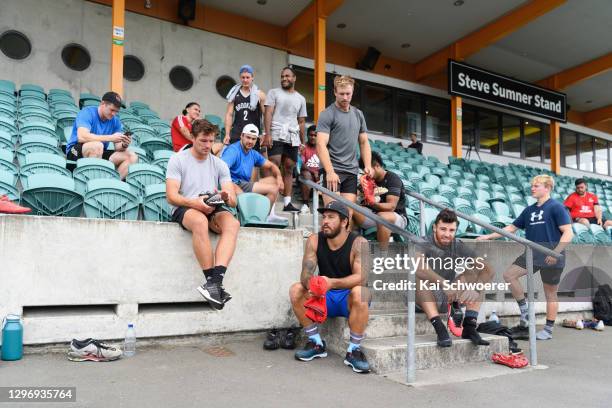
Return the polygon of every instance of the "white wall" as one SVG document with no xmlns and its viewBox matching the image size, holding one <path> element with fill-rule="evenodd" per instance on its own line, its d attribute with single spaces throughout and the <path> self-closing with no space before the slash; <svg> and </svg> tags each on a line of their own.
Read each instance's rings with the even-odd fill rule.
<svg viewBox="0 0 612 408">
<path fill-rule="evenodd" d="M 264 91 L 279 85 L 280 70 L 287 62 L 287 54 L 282 51 L 128 12 L 125 25 L 125 54 L 132 54 L 140 58 L 145 66 L 145 76 L 138 82 L 124 81 L 124 97 L 127 101 L 138 100 L 146 102 L 167 121 L 177 115 L 188 102 L 197 101 L 202 104 L 203 112 L 221 115 L 225 112 L 225 101 L 215 90 L 215 81 L 222 75 L 229 75 L 238 80 L 238 67 L 247 63 L 255 67 L 255 81 Z M 100 95 L 109 89 L 110 81 L 110 41 L 112 21 L 111 8 L 81 0 L 2 0 L 0 15 L 0 33 L 12 28 L 25 33 L 32 43 L 32 54 L 24 60 L 14 61 L 0 53 L 0 79 L 14 80 L 18 86 L 24 83 L 35 83 L 47 88 L 68 88 L 76 99 L 81 92 L 89 92 Z M 65 67 L 61 59 L 62 46 L 72 42 L 80 43 L 88 49 L 92 58 L 91 66 L 81 73 Z M 184 92 L 174 89 L 168 78 L 169 70 L 176 65 L 183 65 L 190 69 L 194 77 L 194 85 L 191 90 Z"/>
</svg>

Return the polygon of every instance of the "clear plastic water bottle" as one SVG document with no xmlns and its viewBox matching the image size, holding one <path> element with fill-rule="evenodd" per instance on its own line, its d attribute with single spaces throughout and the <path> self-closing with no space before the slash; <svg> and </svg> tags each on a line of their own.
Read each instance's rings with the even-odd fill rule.
<svg viewBox="0 0 612 408">
<path fill-rule="evenodd" d="M 124 347 L 123 354 L 126 358 L 135 355 L 136 349 L 136 337 L 134 328 L 134 324 L 129 323 L 124 342 Z"/>
<path fill-rule="evenodd" d="M 499 318 L 496 313 L 495 310 L 493 310 L 490 315 L 488 319 L 488 321 L 493 321 L 497 323 L 499 323 Z"/>
</svg>

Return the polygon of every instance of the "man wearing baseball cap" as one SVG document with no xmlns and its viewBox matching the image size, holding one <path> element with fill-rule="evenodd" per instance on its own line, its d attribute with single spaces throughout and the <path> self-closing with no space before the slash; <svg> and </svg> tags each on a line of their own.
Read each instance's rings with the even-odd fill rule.
<svg viewBox="0 0 612 408">
<path fill-rule="evenodd" d="M 310 281 L 318 266 L 319 276 L 324 278 L 327 291 L 325 297 L 328 318 L 342 316 L 347 318 L 350 331 L 350 341 L 344 361 L 345 365 L 350 366 L 354 372 L 363 373 L 369 372 L 369 365 L 359 345 L 364 337 L 369 315 L 368 307 L 369 295 L 365 286 L 365 278 L 361 269 L 361 252 L 367 244 L 365 239 L 349 229 L 349 210 L 345 205 L 337 201 L 331 201 L 318 210 L 322 215 L 322 224 L 320 233 L 312 235 L 308 238 L 303 258 L 300 281 L 290 287 L 290 298 L 294 312 L 308 339 L 304 348 L 295 352 L 295 359 L 302 361 L 309 361 L 327 356 L 326 345 L 321 338 L 318 325 L 306 315 L 304 304 L 310 296 Z"/>
<path fill-rule="evenodd" d="M 251 192 L 261 194 L 267 196 L 271 203 L 271 209 L 267 221 L 274 222 L 283 222 L 287 219 L 275 215 L 274 206 L 280 190 L 283 188 L 283 179 L 280 171 L 278 167 L 270 161 L 265 158 L 257 151 L 254 148 L 259 136 L 259 130 L 257 126 L 253 124 L 247 124 L 242 131 L 240 140 L 228 146 L 222 153 L 221 158 L 229 167 L 232 180 L 234 184 L 235 194 L 238 195 L 244 192 Z M 256 182 L 250 181 L 252 172 L 256 166 L 273 175 L 263 178 Z"/>
<path fill-rule="evenodd" d="M 122 100 L 119 94 L 111 91 L 104 94 L 99 106 L 84 107 L 78 114 L 74 123 L 70 139 L 67 144 L 66 149 L 67 159 L 76 161 L 81 158 L 99 158 L 110 161 L 114 164 L 122 180 L 127 176 L 129 165 L 138 162 L 138 156 L 127 149 L 131 141 L 131 136 L 123 133 L 123 128 L 120 120 L 116 115 L 121 108 Z M 114 149 L 109 149 L 109 143 L 114 143 Z"/>
</svg>

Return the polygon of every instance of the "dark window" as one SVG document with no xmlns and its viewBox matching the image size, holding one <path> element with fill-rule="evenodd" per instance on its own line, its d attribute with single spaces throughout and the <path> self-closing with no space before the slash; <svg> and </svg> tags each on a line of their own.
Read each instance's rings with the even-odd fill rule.
<svg viewBox="0 0 612 408">
<path fill-rule="evenodd" d="M 419 140 L 421 139 L 421 116 L 422 108 L 421 97 L 420 95 L 398 92 L 396 111 L 398 123 L 398 134 L 395 136 L 405 139 L 409 139 L 412 132 L 416 133 Z"/>
<path fill-rule="evenodd" d="M 550 134 L 550 126 L 547 124 L 543 124 L 541 125 L 543 136 L 543 142 L 544 162 L 546 163 L 550 163 L 551 161 L 551 155 Z"/>
<path fill-rule="evenodd" d="M 365 85 L 362 90 L 363 104 L 363 111 L 368 130 L 384 133 L 389 135 L 393 134 L 393 103 L 392 92 L 390 88 L 381 87 L 369 85 Z"/>
<path fill-rule="evenodd" d="M 221 97 L 225 99 L 227 96 L 232 87 L 236 85 L 237 84 L 235 80 L 231 77 L 227 75 L 223 75 L 217 79 L 215 86 L 218 93 Z"/>
<path fill-rule="evenodd" d="M 314 117 L 314 93 L 313 89 L 314 79 L 314 71 L 309 69 L 295 67 L 296 77 L 295 90 L 301 94 L 306 100 L 307 114 L 308 115 L 306 119 L 308 121 L 313 121 Z"/>
<path fill-rule="evenodd" d="M 186 91 L 192 88 L 194 80 L 191 71 L 187 68 L 183 66 L 176 66 L 171 69 L 169 74 L 169 78 L 171 83 L 175 89 L 182 91 Z"/>
<path fill-rule="evenodd" d="M 504 156 L 520 157 L 521 151 L 520 119 L 516 117 L 505 115 L 502 116 L 502 130 L 503 152 Z"/>
<path fill-rule="evenodd" d="M 145 72 L 145 68 L 143 63 L 138 57 L 131 55 L 127 55 L 124 57 L 123 76 L 127 81 L 138 81 L 143 78 Z"/>
<path fill-rule="evenodd" d="M 525 159 L 541 161 L 542 157 L 542 140 L 543 136 L 541 127 L 540 123 L 529 120 L 524 120 L 523 125 L 524 136 L 525 142 Z"/>
<path fill-rule="evenodd" d="M 580 158 L 579 162 L 580 164 L 579 169 L 586 171 L 593 172 L 593 137 L 581 134 L 579 140 L 579 144 Z"/>
<path fill-rule="evenodd" d="M 605 139 L 595 138 L 594 142 L 595 144 L 595 172 L 601 174 L 608 175 L 608 143 Z"/>
<path fill-rule="evenodd" d="M 578 168 L 577 163 L 577 139 L 575 133 L 565 129 L 561 129 L 561 153 L 563 166 L 566 167 L 576 169 Z"/>
<path fill-rule="evenodd" d="M 13 30 L 9 30 L 0 35 L 0 49 L 8 58 L 19 60 L 24 59 L 30 55 L 31 51 L 31 44 L 27 37 L 21 32 Z"/>
<path fill-rule="evenodd" d="M 468 108 L 464 106 L 462 109 L 462 116 L 461 120 L 462 124 L 462 144 L 467 147 L 471 146 L 475 146 L 476 128 L 476 112 L 473 108 Z"/>
<path fill-rule="evenodd" d="M 435 141 L 450 144 L 450 100 L 434 99 L 427 98 L 426 101 L 426 135 L 427 141 Z"/>
<path fill-rule="evenodd" d="M 79 44 L 73 43 L 65 46 L 61 52 L 61 56 L 62 60 L 67 67 L 73 70 L 79 71 L 83 71 L 89 67 L 91 62 L 91 58 L 89 53 L 86 48 Z"/>
<path fill-rule="evenodd" d="M 480 110 L 479 115 L 478 127 L 480 151 L 493 153 L 494 154 L 500 154 L 499 143 L 499 115 L 495 113 L 486 111 Z"/>
</svg>

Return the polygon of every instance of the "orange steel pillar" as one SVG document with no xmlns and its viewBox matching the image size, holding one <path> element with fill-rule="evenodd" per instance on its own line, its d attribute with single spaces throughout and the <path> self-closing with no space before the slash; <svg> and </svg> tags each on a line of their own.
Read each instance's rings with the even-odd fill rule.
<svg viewBox="0 0 612 408">
<path fill-rule="evenodd" d="M 319 115 L 325 108 L 325 98 L 326 94 L 325 89 L 326 80 L 325 76 L 326 72 L 326 19 L 323 10 L 324 0 L 315 0 L 316 11 L 314 25 L 314 47 L 315 51 L 314 56 L 314 119 L 316 124 Z"/>
<path fill-rule="evenodd" d="M 112 35 L 111 58 L 111 90 L 117 93 L 123 97 L 123 68 L 124 46 L 124 34 L 125 12 L 125 0 L 113 0 L 112 11 Z"/>
<path fill-rule="evenodd" d="M 550 130 L 550 144 L 551 170 L 556 174 L 560 174 L 560 164 L 561 160 L 560 149 L 560 127 L 558 122 L 551 120 L 549 128 Z"/>
<path fill-rule="evenodd" d="M 462 157 L 462 98 L 457 96 L 452 96 L 451 99 L 451 153 L 453 157 L 460 158 Z"/>
</svg>

